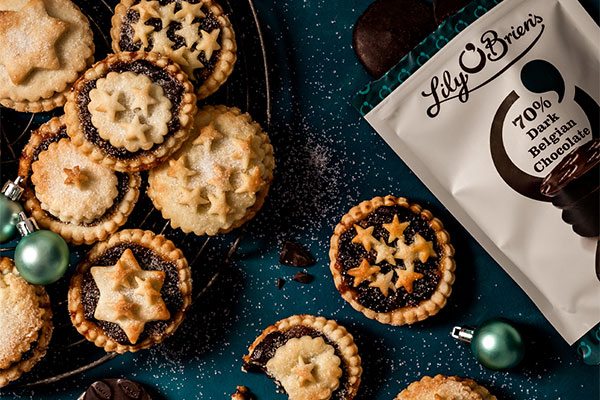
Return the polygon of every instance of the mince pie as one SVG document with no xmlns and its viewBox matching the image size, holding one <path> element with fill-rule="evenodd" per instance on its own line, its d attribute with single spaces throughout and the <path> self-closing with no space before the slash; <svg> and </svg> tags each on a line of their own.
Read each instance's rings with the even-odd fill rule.
<svg viewBox="0 0 600 400">
<path fill-rule="evenodd" d="M 68 298 L 71 319 L 76 329 L 90 341 L 110 352 L 121 353 L 140 350 L 161 342 L 175 331 L 183 320 L 185 312 L 191 303 L 191 274 L 186 260 L 181 251 L 162 235 L 157 235 L 149 231 L 135 229 L 121 231 L 111 236 L 108 240 L 95 245 L 80 264 L 71 280 Z"/>
<path fill-rule="evenodd" d="M 418 205 L 409 203 L 406 199 L 388 196 L 363 202 L 349 211 L 335 229 L 330 248 L 330 267 L 336 287 L 346 301 L 369 318 L 388 324 L 399 325 L 414 323 L 435 314 L 445 305 L 453 284 L 455 264 L 453 258 L 454 251 L 448 235 L 440 221 Z"/>
<path fill-rule="evenodd" d="M 426 376 L 419 381 L 411 383 L 408 387 L 398 394 L 395 400 L 498 400 L 487 389 L 479 385 L 474 380 L 452 376 L 448 376 L 438 375 L 433 378 Z"/>
<path fill-rule="evenodd" d="M 206 106 L 198 112 L 191 136 L 177 153 L 167 162 L 150 171 L 148 193 L 156 208 L 161 210 L 163 217 L 170 220 L 173 228 L 181 228 L 185 233 L 192 232 L 198 235 L 224 233 L 238 227 L 253 217 L 261 207 L 267 194 L 273 175 L 274 160 L 272 147 L 266 134 L 262 132 L 261 127 L 246 114 L 242 114 L 239 109 L 222 106 Z"/>
<path fill-rule="evenodd" d="M 177 64 L 155 53 L 134 52 L 112 55 L 97 63 L 76 82 L 65 106 L 67 132 L 76 146 L 93 161 L 103 164 L 117 171 L 134 172 L 148 169 L 160 163 L 178 149 L 189 134 L 196 111 L 196 98 L 191 84 Z"/>
<path fill-rule="evenodd" d="M 101 164 L 97 164 L 80 152 L 67 135 L 64 117 L 54 118 L 33 131 L 20 159 L 19 174 L 25 178 L 24 207 L 36 220 L 41 227 L 58 233 L 66 240 L 75 244 L 88 244 L 105 239 L 126 222 L 138 198 L 141 181 L 139 173 L 127 173 L 115 171 Z"/>
<path fill-rule="evenodd" d="M 122 0 L 116 7 L 111 29 L 112 47 L 115 52 L 144 50 L 155 52 L 168 57 L 180 65 L 194 85 L 199 99 L 205 98 L 217 90 L 227 79 L 231 73 L 236 59 L 236 50 L 235 35 L 229 20 L 219 5 L 211 0 L 176 0 Z"/>
<path fill-rule="evenodd" d="M 37 112 L 48 111 L 65 103 L 67 94 L 79 74 L 93 63 L 94 46 L 92 32 L 87 19 L 73 2 L 66 0 L 4 0 L 0 5 L 0 104 L 18 111 Z"/>
<path fill-rule="evenodd" d="M 243 370 L 248 372 L 257 371 L 264 371 L 291 400 L 324 400 L 328 399 L 349 400 L 354 398 L 360 384 L 362 371 L 360 358 L 352 336 L 344 327 L 338 325 L 335 321 L 309 315 L 296 315 L 280 321 L 264 330 L 249 348 L 249 354 L 243 357 Z"/>
<path fill-rule="evenodd" d="M 52 333 L 53 327 L 51 319 L 52 315 L 49 298 L 43 286 L 30 284 L 20 276 L 12 260 L 5 257 L 0 257 L 0 325 L 1 329 L 0 340 L 0 388 L 17 379 L 24 373 L 30 371 L 37 362 L 45 355 Z"/>
</svg>

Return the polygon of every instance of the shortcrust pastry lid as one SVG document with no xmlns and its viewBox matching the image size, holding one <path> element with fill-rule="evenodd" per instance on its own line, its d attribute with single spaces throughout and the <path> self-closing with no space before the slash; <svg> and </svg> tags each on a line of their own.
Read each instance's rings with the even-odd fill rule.
<svg viewBox="0 0 600 400">
<path fill-rule="evenodd" d="M 51 313 L 49 299 L 43 286 L 29 284 L 19 274 L 11 259 L 4 257 L 0 257 L 0 326 L 2 326 L 2 333 L 0 337 L 0 387 L 20 377 L 24 372 L 28 372 L 45 354 L 52 332 Z M 25 352 L 29 352 L 28 356 L 24 357 Z"/>
<path fill-rule="evenodd" d="M 276 376 L 273 370 L 269 368 L 269 364 L 260 367 L 272 377 L 276 379 L 285 389 L 285 384 L 279 379 L 283 377 L 291 382 L 288 386 L 296 390 L 293 394 L 286 391 L 291 398 L 302 399 L 308 398 L 315 399 L 328 399 L 340 389 L 341 380 L 343 376 L 347 391 L 343 399 L 350 400 L 354 398 L 360 385 L 362 370 L 360 357 L 352 335 L 342 326 L 335 321 L 309 315 L 295 315 L 279 321 L 265 329 L 249 348 L 249 353 L 243 357 L 244 365 L 249 367 L 253 365 L 252 357 L 254 352 L 271 334 L 278 333 L 284 334 L 291 330 L 299 328 L 307 328 L 317 333 L 316 337 L 309 335 L 303 335 L 298 338 L 290 338 L 280 347 L 276 350 L 274 355 L 269 361 L 275 359 L 275 364 L 278 368 L 276 372 L 287 371 L 291 372 L 287 377 L 280 375 Z M 303 374 L 310 380 L 307 372 L 310 367 L 309 363 L 311 359 L 316 362 L 318 360 L 322 363 L 315 366 L 316 371 L 312 375 L 319 383 L 311 386 L 307 380 L 302 380 L 303 385 L 299 386 L 298 373 Z M 314 375 L 321 370 L 321 365 L 326 368 L 323 379 Z M 289 364 L 285 365 L 282 359 L 284 355 L 290 356 Z M 301 363 L 297 356 L 306 357 L 306 354 L 313 354 L 312 358 L 303 358 Z M 332 357 L 329 349 L 337 349 Z M 339 376 L 336 366 L 343 372 Z M 284 347 L 283 353 L 276 353 Z M 313 394 L 318 397 L 310 397 L 309 394 Z M 332 390 L 326 389 L 335 386 Z M 326 392 L 330 393 L 325 397 Z"/>
<path fill-rule="evenodd" d="M 387 196 L 385 198 L 377 197 L 371 200 L 363 202 L 349 211 L 335 229 L 331 242 L 330 257 L 330 266 L 336 287 L 352 307 L 369 317 L 383 323 L 398 325 L 416 322 L 435 314 L 445 305 L 453 284 L 455 264 L 453 258 L 454 250 L 449 241 L 449 235 L 443 228 L 443 224 L 428 211 L 415 204 L 408 203 L 407 199 Z M 434 260 L 439 281 L 436 285 L 430 297 L 422 300 L 415 306 L 406 305 L 392 310 L 378 312 L 366 306 L 359 301 L 360 293 L 369 290 L 377 290 L 384 299 L 400 290 L 408 294 L 412 294 L 414 284 L 425 278 L 423 269 L 420 273 L 415 268 L 415 262 L 425 263 Z M 399 207 L 409 211 L 430 228 L 437 243 L 437 249 L 431 240 L 427 240 L 423 237 L 424 233 L 415 231 L 413 237 L 405 237 L 405 230 L 410 228 L 410 222 L 399 219 L 395 212 L 388 222 L 370 226 L 363 226 L 359 224 L 380 207 Z M 341 238 L 348 232 L 352 235 L 351 243 L 363 249 L 361 258 L 353 261 L 357 264 L 350 269 L 339 259 Z M 386 233 L 388 239 L 377 234 L 373 235 L 377 231 Z"/>
<path fill-rule="evenodd" d="M 211 0 L 201 0 L 195 3 L 184 1 L 178 3 L 173 1 L 161 4 L 155 0 L 149 1 L 123 0 L 116 7 L 111 29 L 112 47 L 115 52 L 140 50 L 151 51 L 167 56 L 179 64 L 196 87 L 197 98 L 202 99 L 214 92 L 225 82 L 232 71 L 236 58 L 236 49 L 235 36 L 229 20 L 219 5 Z"/>
<path fill-rule="evenodd" d="M 105 78 L 97 79 L 96 88 L 92 89 L 89 94 L 91 100 L 88 106 L 92 122 L 97 129 L 100 137 L 110 142 L 113 146 L 126 149 L 132 153 L 140 149 L 148 150 L 155 144 L 162 143 L 168 130 L 167 124 L 171 118 L 171 102 L 164 94 L 162 87 L 150 81 L 147 76 L 133 73 L 128 71 L 123 73 L 111 72 Z"/>
<path fill-rule="evenodd" d="M 114 171 L 104 166 L 93 162 L 84 155 L 80 153 L 70 140 L 65 138 L 56 143 L 51 143 L 46 150 L 39 153 L 38 160 L 32 163 L 32 171 L 31 180 L 36 188 L 36 196 L 40 201 L 42 208 L 64 222 L 77 224 L 82 223 L 89 223 L 100 217 L 113 205 L 118 193 L 117 185 L 118 181 Z"/>
<path fill-rule="evenodd" d="M 433 378 L 426 376 L 419 381 L 413 382 L 396 397 L 396 400 L 498 400 L 495 396 L 491 395 L 489 391 L 472 380 L 453 376 L 437 375 Z"/>
<path fill-rule="evenodd" d="M 193 232 L 198 235 L 207 234 L 211 235 L 227 232 L 241 225 L 254 216 L 263 203 L 273 176 L 273 149 L 267 136 L 257 123 L 253 122 L 248 114 L 242 114 L 239 109 L 222 106 L 206 106 L 197 113 L 194 128 L 189 138 L 179 151 L 175 153 L 171 159 L 150 171 L 148 193 L 156 208 L 161 210 L 163 217 L 170 220 L 173 228 L 180 228 L 185 232 Z"/>
<path fill-rule="evenodd" d="M 54 214 L 44 209 L 36 193 L 38 187 L 31 184 L 32 163 L 37 162 L 39 155 L 48 151 L 49 147 L 55 145 L 64 140 L 69 142 L 64 121 L 64 116 L 53 118 L 32 132 L 29 142 L 25 147 L 19 163 L 19 174 L 25 177 L 24 186 L 25 190 L 23 196 L 25 209 L 35 218 L 41 228 L 51 230 L 59 234 L 66 240 L 75 244 L 89 244 L 105 239 L 127 221 L 128 216 L 133 209 L 138 198 L 141 181 L 139 173 L 123 173 L 110 171 L 111 175 L 116 176 L 118 182 L 117 195 L 103 215 L 89 223 L 75 223 L 62 221 Z M 61 167 L 54 172 L 61 176 L 57 184 L 61 183 L 73 190 L 78 190 L 75 186 L 78 180 L 84 189 L 88 185 L 85 167 L 78 165 L 74 165 L 67 168 Z M 85 156 L 79 155 L 84 158 L 84 162 L 104 170 L 105 168 L 90 162 Z M 61 206 L 59 210 L 71 213 L 70 209 Z M 71 180 L 73 185 L 64 184 L 65 180 Z"/>
<path fill-rule="evenodd" d="M 47 111 L 64 104 L 69 86 L 76 80 L 79 73 L 93 62 L 94 47 L 92 33 L 87 19 L 81 12 L 78 7 L 68 0 L 6 0 L 0 6 L 0 43 L 4 43 L 0 49 L 0 104 L 21 111 L 28 111 L 32 112 Z"/>
<path fill-rule="evenodd" d="M 149 169 L 163 161 L 179 148 L 189 134 L 197 108 L 192 85 L 178 65 L 166 57 L 141 51 L 113 54 L 93 66 L 75 83 L 65 106 L 67 132 L 76 146 L 92 160 L 118 171 L 133 172 Z M 129 85 L 128 78 L 132 78 L 133 90 L 124 89 Z M 167 119 L 166 100 L 170 102 L 169 117 Z M 166 119 L 167 131 L 163 132 Z M 146 76 L 147 80 L 137 76 Z"/>
<path fill-rule="evenodd" d="M 79 265 L 71 280 L 68 297 L 71 320 L 76 329 L 90 341 L 110 352 L 123 353 L 129 351 L 137 351 L 161 342 L 175 331 L 184 319 L 185 312 L 191 303 L 191 273 L 183 253 L 169 240 L 150 231 L 131 229 L 114 233 L 109 239 L 94 246 Z M 149 268 L 130 253 L 135 246 L 158 257 L 174 269 L 177 290 L 181 298 L 180 308 L 171 312 L 165 308 L 164 287 L 166 272 Z M 122 328 L 131 344 L 123 344 L 110 337 L 98 323 L 86 317 L 83 301 L 83 289 L 84 275 L 90 273 L 99 291 L 96 307 L 93 313 L 95 321 L 114 322 Z M 116 264 L 107 266 L 96 266 L 97 262 L 108 252 L 120 246 L 125 248 L 121 253 Z M 148 323 L 153 321 L 166 321 L 161 333 L 156 333 L 140 338 Z"/>
</svg>

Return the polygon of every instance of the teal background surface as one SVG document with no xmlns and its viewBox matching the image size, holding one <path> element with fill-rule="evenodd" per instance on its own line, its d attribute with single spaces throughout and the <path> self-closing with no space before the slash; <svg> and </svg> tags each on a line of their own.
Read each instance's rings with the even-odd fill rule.
<svg viewBox="0 0 600 400">
<path fill-rule="evenodd" d="M 582 400 L 599 398 L 599 369 L 584 365 L 523 292 L 460 225 L 350 105 L 351 97 L 371 79 L 358 62 L 351 47 L 353 23 L 369 4 L 368 0 L 267 1 L 255 0 L 266 41 L 273 97 L 273 118 L 269 132 L 276 154 L 276 171 L 272 189 L 261 212 L 248 224 L 246 236 L 230 265 L 226 266 L 213 286 L 195 304 L 177 333 L 163 344 L 135 354 L 122 355 L 97 368 L 64 381 L 34 389 L 0 391 L 1 398 L 74 399 L 96 379 L 123 376 L 143 383 L 157 399 L 227 399 L 237 385 L 247 385 L 261 400 L 288 398 L 275 392 L 275 386 L 265 375 L 241 372 L 241 357 L 262 329 L 280 319 L 302 312 L 334 318 L 353 334 L 363 360 L 363 379 L 357 400 L 390 400 L 411 382 L 425 375 L 445 374 L 473 378 L 501 399 L 543 399 Z M 386 194 L 404 196 L 430 210 L 444 222 L 456 249 L 456 282 L 448 304 L 438 315 L 412 326 L 392 327 L 369 320 L 346 304 L 336 291 L 328 267 L 329 238 L 342 215 L 359 201 Z M 512 372 L 493 372 L 475 362 L 468 345 L 456 341 L 448 335 L 454 325 L 476 325 L 492 317 L 505 317 L 515 322 L 526 336 L 528 352 L 522 365 Z M 316 277 L 313 283 L 305 285 L 290 280 L 299 269 L 278 264 L 279 250 L 285 238 L 304 244 L 319 261 L 305 270 Z M 217 269 L 223 254 L 222 238 L 201 268 Z M 265 122 L 260 110 L 250 109 L 261 124 Z M 277 277 L 287 280 L 281 291 L 276 288 Z M 193 249 L 188 249 L 187 258 L 193 257 Z"/>
</svg>

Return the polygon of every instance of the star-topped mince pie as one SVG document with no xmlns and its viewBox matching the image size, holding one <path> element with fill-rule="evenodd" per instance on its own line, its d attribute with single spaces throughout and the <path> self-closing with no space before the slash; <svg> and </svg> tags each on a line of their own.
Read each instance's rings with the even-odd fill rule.
<svg viewBox="0 0 600 400">
<path fill-rule="evenodd" d="M 395 400 L 497 400 L 496 396 L 492 395 L 488 390 L 470 379 L 453 376 L 436 375 L 435 377 L 424 376 L 420 381 L 412 382 L 408 387 L 398 394 Z"/>
<path fill-rule="evenodd" d="M 93 62 L 94 45 L 91 30 L 87 19 L 75 4 L 68 0 L 4 0 L 0 5 L 0 104 L 18 111 L 38 112 L 50 110 L 63 105 L 66 100 L 66 95 L 81 71 Z"/>
<path fill-rule="evenodd" d="M 176 330 L 182 321 L 186 310 L 191 302 L 191 282 L 190 271 L 184 256 L 170 241 L 149 231 L 135 230 L 124 230 L 113 235 L 107 241 L 98 243 L 78 266 L 76 272 L 71 281 L 69 293 L 69 308 L 71 319 L 77 330 L 89 340 L 108 351 L 123 352 L 140 350 L 161 342 Z"/>
<path fill-rule="evenodd" d="M 360 384 L 362 370 L 357 348 L 351 335 L 334 321 L 308 315 L 296 315 L 278 322 L 264 330 L 249 348 L 249 354 L 243 357 L 243 370 L 248 372 L 259 371 L 265 372 L 291 400 L 349 400 L 354 398 Z"/>
<path fill-rule="evenodd" d="M 409 203 L 406 199 L 387 196 L 366 201 L 351 209 L 337 226 L 331 240 L 330 257 L 330 267 L 336 287 L 345 300 L 368 317 L 387 324 L 398 325 L 414 323 L 435 314 L 445 305 L 453 284 L 455 264 L 453 258 L 454 250 L 449 241 L 449 236 L 440 221 L 418 205 Z"/>
<path fill-rule="evenodd" d="M 144 50 L 155 52 L 168 57 L 180 65 L 194 85 L 199 99 L 203 99 L 218 89 L 227 79 L 231 73 L 236 59 L 236 50 L 235 35 L 229 20 L 219 5 L 211 0 L 184 0 L 180 1 L 170 0 L 122 0 L 116 7 L 111 29 L 112 47 L 115 52 Z"/>
<path fill-rule="evenodd" d="M 76 146 L 93 161 L 118 171 L 131 172 L 146 170 L 162 162 L 178 149 L 189 134 L 196 111 L 196 98 L 191 84 L 177 64 L 167 58 L 154 53 L 135 52 L 112 55 L 97 63 L 76 82 L 65 107 L 68 134 Z"/>
<path fill-rule="evenodd" d="M 95 163 L 78 150 L 67 134 L 63 117 L 52 119 L 31 133 L 30 139 L 23 151 L 19 167 L 19 174 L 25 177 L 24 183 L 25 189 L 23 196 L 25 201 L 25 208 L 36 220 L 41 227 L 55 232 L 74 244 L 90 244 L 99 240 L 104 240 L 126 222 L 138 198 L 141 179 L 138 173 L 125 173 L 115 171 L 101 164 Z"/>
<path fill-rule="evenodd" d="M 170 220 L 173 228 L 181 228 L 185 233 L 192 232 L 198 235 L 206 234 L 213 235 L 230 231 L 252 218 L 262 206 L 273 176 L 274 159 L 272 147 L 267 136 L 257 123 L 253 122 L 248 114 L 242 114 L 239 109 L 222 106 L 206 106 L 199 111 L 190 137 L 178 152 L 166 162 L 150 171 L 148 193 L 156 208 L 161 210 L 163 217 Z"/>
</svg>

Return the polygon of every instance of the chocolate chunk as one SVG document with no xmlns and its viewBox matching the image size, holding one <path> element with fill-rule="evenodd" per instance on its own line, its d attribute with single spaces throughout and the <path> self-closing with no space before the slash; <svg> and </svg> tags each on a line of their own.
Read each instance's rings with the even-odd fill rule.
<svg viewBox="0 0 600 400">
<path fill-rule="evenodd" d="M 279 260 L 280 264 L 289 266 L 302 267 L 306 267 L 314 265 L 316 261 L 312 255 L 298 244 L 294 242 L 289 241 L 285 241 L 281 251 Z"/>
<path fill-rule="evenodd" d="M 95 382 L 89 387 L 81 398 L 83 400 L 151 400 L 151 398 L 142 386 L 128 379 L 105 379 Z"/>
<path fill-rule="evenodd" d="M 250 391 L 247 387 L 243 386 L 237 386 L 236 392 L 232 395 L 231 399 L 234 400 L 255 400 L 256 398 Z"/>
<path fill-rule="evenodd" d="M 459 11 L 472 1 L 470 0 L 434 0 L 433 5 L 433 9 L 435 21 L 438 25 L 440 24 L 449 17 L 453 15 Z"/>
<path fill-rule="evenodd" d="M 600 282 L 600 240 L 597 241 L 595 260 L 595 269 L 597 278 Z"/>
<path fill-rule="evenodd" d="M 562 220 L 571 225 L 574 232 L 583 237 L 597 237 L 600 233 L 600 212 L 599 208 L 600 200 L 600 189 L 596 188 L 596 190 L 573 204 L 562 212 Z"/>
<path fill-rule="evenodd" d="M 312 282 L 314 278 L 313 276 L 304 272 L 300 271 L 301 272 L 296 273 L 292 279 L 297 282 L 305 284 L 308 284 Z"/>
<path fill-rule="evenodd" d="M 377 0 L 369 6 L 365 12 L 360 16 L 356 23 L 353 34 L 353 47 L 359 60 L 370 74 L 377 78 L 383 75 L 429 34 L 434 31 L 436 26 L 434 21 L 432 5 L 423 0 Z"/>
<path fill-rule="evenodd" d="M 277 281 L 277 289 L 279 289 L 279 290 L 284 286 L 285 282 L 285 280 L 281 278 L 278 278 Z"/>
</svg>

